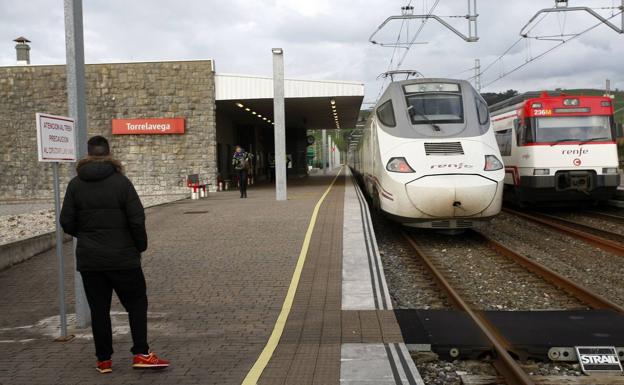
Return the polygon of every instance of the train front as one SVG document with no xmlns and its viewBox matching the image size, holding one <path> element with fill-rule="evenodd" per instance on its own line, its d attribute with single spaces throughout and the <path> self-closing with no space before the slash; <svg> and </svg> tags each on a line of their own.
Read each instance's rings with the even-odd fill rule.
<svg viewBox="0 0 624 385">
<path fill-rule="evenodd" d="M 598 96 L 550 96 L 544 93 L 541 97 L 527 100 L 522 110 L 518 113 L 516 158 L 515 167 L 508 169 L 509 177 L 515 186 L 515 199 L 526 204 L 556 205 L 573 204 L 580 202 L 597 202 L 611 199 L 619 185 L 618 160 L 612 102 L 610 98 Z"/>
<path fill-rule="evenodd" d="M 491 129 L 487 104 L 468 82 L 443 79 L 421 79 L 406 82 L 395 88 L 392 99 L 397 116 L 394 127 L 383 124 L 383 113 L 379 116 L 382 129 L 377 130 L 380 150 L 380 166 L 385 167 L 380 182 L 380 207 L 403 224 L 416 227 L 445 229 L 464 228 L 473 226 L 475 220 L 485 220 L 499 213 L 501 209 L 504 171 L 498 147 Z"/>
</svg>

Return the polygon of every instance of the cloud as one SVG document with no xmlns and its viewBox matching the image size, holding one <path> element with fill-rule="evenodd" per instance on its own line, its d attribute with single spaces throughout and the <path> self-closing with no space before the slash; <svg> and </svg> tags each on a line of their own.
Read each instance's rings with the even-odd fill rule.
<svg viewBox="0 0 624 385">
<path fill-rule="evenodd" d="M 398 14 L 405 1 L 371 0 L 357 2 L 342 0 L 232 0 L 227 2 L 214 0 L 85 0 L 84 4 L 85 54 L 87 63 L 203 59 L 215 59 L 217 72 L 271 74 L 271 47 L 282 47 L 285 51 L 286 76 L 361 81 L 366 83 L 366 100 L 374 100 L 383 84 L 376 76 L 388 69 L 393 49 L 371 45 L 367 38 L 386 17 Z M 467 43 L 440 25 L 431 21 L 426 24 L 418 40 L 429 44 L 413 46 L 405 57 L 403 68 L 416 69 L 428 76 L 472 77 L 475 58 L 480 58 L 483 69 L 520 38 L 518 32 L 537 10 L 551 5 L 543 0 L 529 0 L 520 2 L 479 1 L 479 43 Z M 565 87 L 602 87 L 606 78 L 611 78 L 614 87 L 624 88 L 620 67 L 624 59 L 624 50 L 620 50 L 624 37 L 605 26 L 601 26 L 577 40 L 567 44 L 541 59 L 491 84 L 485 91 L 496 91 L 514 88 L 525 90 Z M 34 64 L 59 64 L 65 61 L 63 9 L 61 0 L 31 0 L 24 2 L 0 2 L 0 65 L 13 65 L 15 61 L 13 38 L 23 34 L 33 41 L 31 55 Z M 519 42 L 501 64 L 497 63 L 483 77 L 484 84 L 496 79 L 501 73 L 523 63 L 527 57 L 534 56 L 556 43 L 531 41 L 529 45 L 524 41 Z M 533 32 L 547 34 L 581 30 L 595 22 L 589 15 L 570 15 L 565 19 L 552 15 Z M 447 16 L 466 15 L 465 0 L 446 0 L 439 3 L 436 14 Z M 462 33 L 467 33 L 466 18 L 444 18 Z M 396 39 L 400 22 L 396 22 L 380 35 L 389 41 Z M 432 1 L 412 0 L 418 14 L 432 5 Z M 595 0 L 590 3 L 595 7 L 611 7 L 611 0 Z M 420 21 L 411 21 L 408 27 L 412 33 L 420 26 Z M 400 49 L 395 52 L 395 65 L 405 52 Z M 605 16 L 610 15 L 611 10 L 600 10 Z"/>
</svg>

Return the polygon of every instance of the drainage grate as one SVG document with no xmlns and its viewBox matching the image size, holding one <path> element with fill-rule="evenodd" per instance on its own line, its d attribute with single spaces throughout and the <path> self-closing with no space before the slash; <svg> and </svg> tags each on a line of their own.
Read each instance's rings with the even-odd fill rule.
<svg viewBox="0 0 624 385">
<path fill-rule="evenodd" d="M 463 148 L 460 142 L 442 142 L 430 143 L 424 142 L 425 151 L 426 155 L 463 155 L 464 153 Z"/>
<path fill-rule="evenodd" d="M 182 214 L 205 214 L 209 212 L 207 211 L 187 211 Z"/>
</svg>

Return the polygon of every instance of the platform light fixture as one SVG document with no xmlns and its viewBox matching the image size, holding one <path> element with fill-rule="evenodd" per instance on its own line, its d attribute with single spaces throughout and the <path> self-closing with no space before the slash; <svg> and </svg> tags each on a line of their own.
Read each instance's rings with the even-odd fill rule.
<svg viewBox="0 0 624 385">
<path fill-rule="evenodd" d="M 262 118 L 262 115 L 261 114 L 257 114 L 258 117 L 261 118 Z"/>
<path fill-rule="evenodd" d="M 240 102 L 236 103 L 236 107 L 237 106 L 241 108 L 242 108 L 245 106 L 241 103 Z"/>
</svg>

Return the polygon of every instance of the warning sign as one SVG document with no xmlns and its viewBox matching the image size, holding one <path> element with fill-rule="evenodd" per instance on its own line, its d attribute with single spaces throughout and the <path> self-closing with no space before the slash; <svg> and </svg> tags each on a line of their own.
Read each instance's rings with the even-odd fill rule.
<svg viewBox="0 0 624 385">
<path fill-rule="evenodd" d="M 76 148 L 75 143 L 74 120 L 70 118 L 66 117 L 37 113 L 36 116 L 37 142 L 38 146 L 38 160 L 41 162 L 76 162 Z"/>
<path fill-rule="evenodd" d="M 583 372 L 587 374 L 610 372 L 618 373 L 622 372 L 622 367 L 615 347 L 575 347 L 580 365 Z"/>
</svg>

